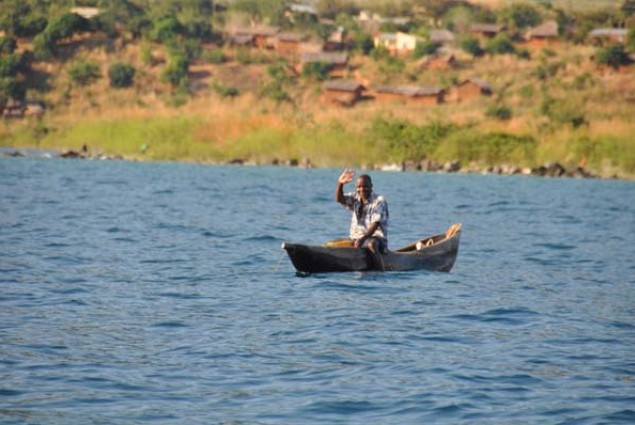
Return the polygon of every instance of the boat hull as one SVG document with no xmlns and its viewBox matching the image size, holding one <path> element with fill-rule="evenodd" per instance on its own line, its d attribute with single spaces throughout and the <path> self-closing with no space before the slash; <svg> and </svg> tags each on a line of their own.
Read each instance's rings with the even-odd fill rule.
<svg viewBox="0 0 635 425">
<path fill-rule="evenodd" d="M 450 271 L 454 265 L 458 252 L 460 237 L 460 224 L 451 236 L 446 233 L 432 236 L 415 242 L 397 250 L 373 256 L 368 249 L 362 248 L 333 247 L 287 243 L 283 243 L 282 247 L 287 253 L 297 271 L 303 273 L 362 271 L 406 271 L 415 270 Z"/>
</svg>

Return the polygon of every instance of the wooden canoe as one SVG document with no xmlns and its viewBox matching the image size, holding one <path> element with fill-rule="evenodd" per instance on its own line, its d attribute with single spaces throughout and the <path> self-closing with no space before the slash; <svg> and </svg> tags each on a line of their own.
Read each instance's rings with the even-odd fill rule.
<svg viewBox="0 0 635 425">
<path fill-rule="evenodd" d="M 457 257 L 461 231 L 461 224 L 454 224 L 446 232 L 421 239 L 396 250 L 374 256 L 365 248 L 339 247 L 297 244 L 284 242 L 281 246 L 287 253 L 296 270 L 301 273 L 360 271 L 405 271 L 422 269 L 436 271 L 450 271 Z"/>
</svg>

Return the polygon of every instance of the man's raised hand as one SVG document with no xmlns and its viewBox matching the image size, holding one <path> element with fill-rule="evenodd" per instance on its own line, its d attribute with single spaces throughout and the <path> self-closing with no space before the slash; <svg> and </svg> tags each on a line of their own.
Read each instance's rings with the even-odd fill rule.
<svg viewBox="0 0 635 425">
<path fill-rule="evenodd" d="M 352 181 L 354 176 L 355 176 L 355 171 L 351 169 L 345 169 L 340 176 L 338 180 L 339 183 L 344 184 L 348 183 Z"/>
</svg>

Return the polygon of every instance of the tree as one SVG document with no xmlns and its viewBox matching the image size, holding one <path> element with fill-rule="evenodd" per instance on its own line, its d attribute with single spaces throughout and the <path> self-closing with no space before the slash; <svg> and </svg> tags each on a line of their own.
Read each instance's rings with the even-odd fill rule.
<svg viewBox="0 0 635 425">
<path fill-rule="evenodd" d="M 514 4 L 510 7 L 502 10 L 500 13 L 502 19 L 511 29 L 520 30 L 531 27 L 537 26 L 542 21 L 542 17 L 536 8 L 529 4 L 520 3 L 522 4 Z"/>
<path fill-rule="evenodd" d="M 415 8 L 417 8 L 418 13 L 428 18 L 433 20 L 435 26 L 439 26 L 438 24 L 443 16 L 455 3 L 445 0 L 412 0 L 412 3 Z"/>
</svg>

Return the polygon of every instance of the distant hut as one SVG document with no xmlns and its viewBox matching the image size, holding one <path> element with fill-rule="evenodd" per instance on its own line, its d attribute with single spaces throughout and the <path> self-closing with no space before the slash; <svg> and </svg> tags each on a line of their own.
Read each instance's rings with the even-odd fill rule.
<svg viewBox="0 0 635 425">
<path fill-rule="evenodd" d="M 468 78 L 458 83 L 453 89 L 455 99 L 459 101 L 483 95 L 489 96 L 493 93 L 491 85 L 486 81 L 480 79 L 474 78 Z"/>
<path fill-rule="evenodd" d="M 267 48 L 272 48 L 274 39 L 279 32 L 279 28 L 275 27 L 260 27 L 238 28 L 233 27 L 226 30 L 226 38 L 230 44 L 240 46 L 250 46 L 264 49 Z"/>
<path fill-rule="evenodd" d="M 537 48 L 544 48 L 556 43 L 559 35 L 558 30 L 558 23 L 554 21 L 548 21 L 532 29 L 526 33 L 525 38 L 528 47 Z"/>
<path fill-rule="evenodd" d="M 374 96 L 377 101 L 398 102 L 405 102 L 428 106 L 442 104 L 445 100 L 445 90 L 435 87 L 403 86 L 382 86 L 374 89 Z"/>
<path fill-rule="evenodd" d="M 422 41 L 421 37 L 401 32 L 395 33 L 379 33 L 374 39 L 374 43 L 375 47 L 385 47 L 392 55 L 399 56 L 405 56 L 412 53 L 415 49 L 418 42 Z"/>
<path fill-rule="evenodd" d="M 36 100 L 27 100 L 24 104 L 24 110 L 23 115 L 26 117 L 31 117 L 40 118 L 44 115 L 45 111 L 45 106 L 43 102 Z"/>
<path fill-rule="evenodd" d="M 290 33 L 281 33 L 283 34 L 278 34 L 277 39 L 276 50 L 280 55 L 289 56 L 294 56 L 298 54 L 301 41 L 301 37 L 299 35 Z"/>
<path fill-rule="evenodd" d="M 324 93 L 323 94 L 323 99 L 328 102 L 334 103 L 343 106 L 352 106 L 360 100 L 366 88 L 363 84 L 353 81 L 326 81 L 323 86 Z"/>
<path fill-rule="evenodd" d="M 470 34 L 478 38 L 485 39 L 490 39 L 495 37 L 502 32 L 505 28 L 505 26 L 501 24 L 477 23 L 470 26 Z"/>
<path fill-rule="evenodd" d="M 431 42 L 446 46 L 454 44 L 456 38 L 453 32 L 446 30 L 440 29 L 436 29 L 431 31 L 429 35 L 429 39 Z"/>
<path fill-rule="evenodd" d="M 436 70 L 446 70 L 454 68 L 459 65 L 454 55 L 429 55 L 423 57 L 417 62 L 417 66 L 421 69 Z"/>
<path fill-rule="evenodd" d="M 13 99 L 9 99 L 6 103 L 2 112 L 2 116 L 7 119 L 20 118 L 24 116 L 25 107 L 23 102 L 18 100 Z"/>
<path fill-rule="evenodd" d="M 628 33 L 628 29 L 622 28 L 598 28 L 591 31 L 588 35 L 588 39 L 593 43 L 597 45 L 603 45 L 607 43 L 614 44 L 625 44 Z"/>
</svg>

